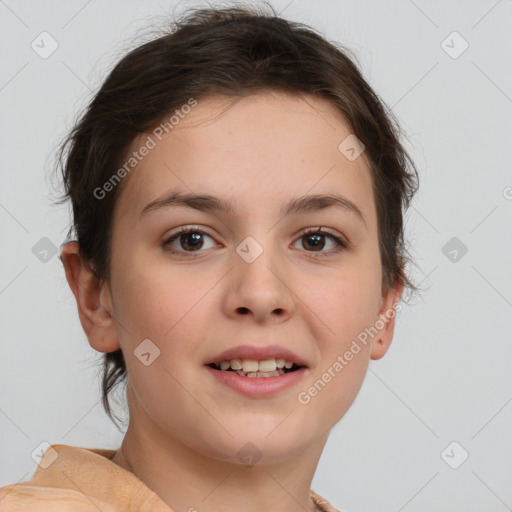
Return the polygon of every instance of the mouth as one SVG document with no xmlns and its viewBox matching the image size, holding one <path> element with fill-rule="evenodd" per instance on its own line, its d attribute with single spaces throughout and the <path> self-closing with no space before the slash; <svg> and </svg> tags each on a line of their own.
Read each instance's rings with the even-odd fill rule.
<svg viewBox="0 0 512 512">
<path fill-rule="evenodd" d="M 241 345 L 224 351 L 206 362 L 205 366 L 219 372 L 233 373 L 243 377 L 254 378 L 261 378 L 278 377 L 286 374 L 293 373 L 308 367 L 306 360 L 296 354 L 289 349 L 276 345 L 261 346 L 249 345 Z"/>
<path fill-rule="evenodd" d="M 217 362 L 208 364 L 209 367 L 215 370 L 223 372 L 232 372 L 244 377 L 253 378 L 263 378 L 276 377 L 297 371 L 307 366 L 297 364 L 292 361 L 281 358 L 270 358 L 262 360 L 234 358 L 230 360 L 224 360 Z"/>
<path fill-rule="evenodd" d="M 205 370 L 213 378 L 212 383 L 218 383 L 240 394 L 253 399 L 268 398 L 278 396 L 286 390 L 299 385 L 309 375 L 309 368 L 304 361 L 289 351 L 282 349 L 273 352 L 277 356 L 271 357 L 271 347 L 254 349 L 250 347 L 241 349 L 238 347 L 222 354 L 204 365 Z"/>
</svg>

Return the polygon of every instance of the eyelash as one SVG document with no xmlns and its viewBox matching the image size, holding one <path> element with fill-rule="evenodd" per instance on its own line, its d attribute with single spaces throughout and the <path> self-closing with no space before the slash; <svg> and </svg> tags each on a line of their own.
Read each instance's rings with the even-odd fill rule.
<svg viewBox="0 0 512 512">
<path fill-rule="evenodd" d="M 333 253 L 338 253 L 350 248 L 350 244 L 339 237 L 330 232 L 325 230 L 321 227 L 311 227 L 303 230 L 303 231 L 297 240 L 311 234 L 318 234 L 325 235 L 332 240 L 333 240 L 337 247 L 330 251 L 308 251 L 315 257 L 324 257 L 321 255 L 329 255 Z M 196 226 L 184 226 L 165 241 L 163 245 L 167 248 L 175 240 L 185 234 L 194 233 L 206 235 L 213 239 L 213 237 Z M 193 251 L 177 250 L 173 248 L 169 248 L 168 251 L 174 254 L 181 255 L 187 254 L 187 257 L 197 257 L 202 251 L 201 250 Z"/>
</svg>

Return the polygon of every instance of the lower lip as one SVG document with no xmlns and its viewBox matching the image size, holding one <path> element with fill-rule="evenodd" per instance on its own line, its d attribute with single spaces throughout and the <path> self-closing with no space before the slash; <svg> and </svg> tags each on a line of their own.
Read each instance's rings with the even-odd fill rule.
<svg viewBox="0 0 512 512">
<path fill-rule="evenodd" d="M 219 382 L 247 396 L 255 398 L 267 397 L 289 388 L 300 381 L 306 372 L 308 368 L 302 368 L 279 376 L 269 377 L 246 377 L 238 375 L 237 372 L 216 370 L 209 366 L 205 366 L 206 370 Z"/>
</svg>

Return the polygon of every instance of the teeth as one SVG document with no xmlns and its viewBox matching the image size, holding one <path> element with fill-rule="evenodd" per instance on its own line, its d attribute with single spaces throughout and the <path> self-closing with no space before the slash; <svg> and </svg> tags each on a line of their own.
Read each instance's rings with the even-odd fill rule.
<svg viewBox="0 0 512 512">
<path fill-rule="evenodd" d="M 257 372 L 259 369 L 258 361 L 249 359 L 243 359 L 242 362 L 242 368 L 244 372 Z"/>
<path fill-rule="evenodd" d="M 291 369 L 294 363 L 281 358 L 271 358 L 260 361 L 249 359 L 235 359 L 222 361 L 215 365 L 221 370 L 226 371 L 230 369 L 230 368 L 235 371 L 240 375 L 251 377 L 267 377 L 280 375 L 284 374 L 284 368 Z"/>
<path fill-rule="evenodd" d="M 228 363 L 228 367 L 229 369 L 229 364 L 233 370 L 241 370 L 242 368 L 242 360 L 240 359 L 234 359 L 229 362 L 230 361 L 225 361 L 225 363 Z"/>
<path fill-rule="evenodd" d="M 261 372 L 270 372 L 275 371 L 277 367 L 276 360 L 274 359 L 269 359 L 261 361 L 260 360 L 258 370 Z"/>
<path fill-rule="evenodd" d="M 241 370 L 239 370 L 235 372 L 241 376 L 253 378 L 258 378 L 262 377 L 264 378 L 268 377 L 279 376 L 284 374 L 284 370 L 277 370 L 270 372 L 247 372 L 247 373 Z"/>
<path fill-rule="evenodd" d="M 275 371 L 267 372 L 249 372 L 245 375 L 248 377 L 254 378 L 255 377 L 265 377 L 263 378 L 277 376 L 284 374 L 276 370 Z"/>
</svg>

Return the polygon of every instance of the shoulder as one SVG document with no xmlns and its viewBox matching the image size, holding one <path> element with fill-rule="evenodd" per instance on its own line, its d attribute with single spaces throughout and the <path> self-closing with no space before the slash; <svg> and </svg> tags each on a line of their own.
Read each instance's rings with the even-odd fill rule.
<svg viewBox="0 0 512 512">
<path fill-rule="evenodd" d="M 10 484 L 0 488 L 0 509 L 4 512 L 25 512 L 29 511 L 48 512 L 68 512 L 72 510 L 75 512 L 88 512 L 92 511 L 97 512 L 99 507 L 103 512 L 114 512 L 114 509 L 107 503 L 94 502 L 89 499 L 78 491 L 48 487 L 41 487 L 33 485 L 29 482 Z"/>
<path fill-rule="evenodd" d="M 327 500 L 316 493 L 312 490 L 310 490 L 310 496 L 313 501 L 319 509 L 323 512 L 343 512 L 343 511 L 336 508 L 330 504 Z"/>
<path fill-rule="evenodd" d="M 42 456 L 35 472 L 29 481 L 8 485 L 0 489 L 0 512 L 9 512 L 33 511 L 42 512 L 96 512 L 141 511 L 150 512 L 172 512 L 170 508 L 150 489 L 134 475 L 113 463 L 110 459 L 116 450 L 88 448 L 57 444 L 49 446 Z"/>
</svg>

